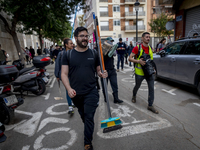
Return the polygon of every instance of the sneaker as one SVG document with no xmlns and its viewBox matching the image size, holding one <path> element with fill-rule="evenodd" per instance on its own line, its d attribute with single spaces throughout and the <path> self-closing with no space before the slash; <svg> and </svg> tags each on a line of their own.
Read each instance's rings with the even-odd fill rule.
<svg viewBox="0 0 200 150">
<path fill-rule="evenodd" d="M 69 115 L 74 114 L 74 110 L 72 106 L 69 106 L 69 109 L 68 114 L 71 114 Z"/>
<path fill-rule="evenodd" d="M 85 147 L 85 150 L 93 150 L 93 146 L 91 145 L 85 145 L 84 149 Z"/>
<path fill-rule="evenodd" d="M 123 69 L 120 70 L 123 71 Z"/>
<path fill-rule="evenodd" d="M 136 103 L 136 96 L 133 96 L 132 98 L 132 102 L 135 103 Z"/>
<path fill-rule="evenodd" d="M 76 107 L 72 101 L 72 107 L 75 108 Z"/>
<path fill-rule="evenodd" d="M 146 108 L 156 114 L 160 113 L 152 106 L 149 106 Z"/>
<path fill-rule="evenodd" d="M 119 72 L 119 69 L 115 70 L 118 72 Z"/>
</svg>

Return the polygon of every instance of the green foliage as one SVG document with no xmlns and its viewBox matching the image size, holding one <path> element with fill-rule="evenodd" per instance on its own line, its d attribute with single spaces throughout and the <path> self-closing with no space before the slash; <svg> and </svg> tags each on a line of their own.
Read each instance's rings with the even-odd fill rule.
<svg viewBox="0 0 200 150">
<path fill-rule="evenodd" d="M 150 19 L 152 20 L 147 24 L 149 24 L 151 28 L 151 32 L 152 32 L 156 33 L 158 37 L 164 37 L 172 34 L 175 32 L 167 30 L 165 26 L 168 21 L 172 21 L 173 19 L 173 17 L 170 17 L 163 13 L 160 15 L 160 16 L 154 19 Z"/>
<path fill-rule="evenodd" d="M 84 0 L 0 0 L 0 10 L 3 10 L 6 14 L 10 15 L 10 20 L 6 19 L 0 14 L 0 18 L 4 23 L 8 32 L 12 35 L 13 32 L 16 33 L 16 31 L 21 32 L 27 34 L 33 34 L 36 32 L 40 39 L 41 38 L 45 37 L 48 38 L 52 38 L 52 40 L 57 41 L 58 41 L 64 37 L 69 36 L 69 30 L 71 30 L 70 24 L 69 21 L 71 14 L 73 14 L 77 5 L 78 5 L 82 7 L 84 3 Z M 23 25 L 21 26 L 16 26 L 18 25 Z"/>
</svg>

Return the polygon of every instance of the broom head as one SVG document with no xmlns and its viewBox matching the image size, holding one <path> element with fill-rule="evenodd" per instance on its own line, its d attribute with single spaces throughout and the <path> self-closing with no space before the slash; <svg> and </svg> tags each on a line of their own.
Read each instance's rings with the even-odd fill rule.
<svg viewBox="0 0 200 150">
<path fill-rule="evenodd" d="M 122 122 L 119 117 L 113 117 L 115 118 L 111 118 L 101 121 L 101 128 L 106 128 L 118 125 L 122 124 Z"/>
</svg>

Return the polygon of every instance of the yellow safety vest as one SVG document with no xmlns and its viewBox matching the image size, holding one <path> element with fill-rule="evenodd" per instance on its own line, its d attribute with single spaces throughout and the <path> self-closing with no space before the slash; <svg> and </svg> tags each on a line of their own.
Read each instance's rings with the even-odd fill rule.
<svg viewBox="0 0 200 150">
<path fill-rule="evenodd" d="M 141 64 L 137 63 L 136 62 L 135 69 L 135 74 L 142 76 L 144 76 L 144 72 L 143 72 Z M 139 51 L 139 45 L 137 45 L 138 47 L 138 54 L 140 51 L 139 57 L 136 58 L 138 61 L 143 54 L 143 50 L 144 51 L 142 48 L 142 46 L 140 46 L 141 48 Z M 151 48 L 149 45 L 149 54 L 151 59 L 153 60 L 153 53 Z"/>
</svg>

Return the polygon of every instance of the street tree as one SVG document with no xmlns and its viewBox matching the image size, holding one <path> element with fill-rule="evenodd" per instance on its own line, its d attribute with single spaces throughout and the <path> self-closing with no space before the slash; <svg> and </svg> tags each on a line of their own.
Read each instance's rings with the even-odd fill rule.
<svg viewBox="0 0 200 150">
<path fill-rule="evenodd" d="M 23 54 L 21 48 L 17 35 L 17 31 L 22 31 L 20 32 L 28 31 L 25 33 L 32 33 L 32 31 L 36 31 L 36 32 L 41 38 L 43 36 L 43 32 L 54 26 L 54 28 L 57 27 L 56 21 L 65 22 L 70 19 L 70 15 L 74 12 L 75 6 L 79 3 L 83 6 L 83 0 L 50 0 L 0 0 L 0 9 L 1 13 L 2 11 L 6 13 L 10 18 L 11 19 L 7 19 L 4 15 L 0 14 L 0 18 L 3 22 L 6 30 L 13 38 L 18 54 L 22 54 L 18 57 L 23 58 Z M 29 32 L 28 30 L 29 27 Z"/>
<path fill-rule="evenodd" d="M 161 13 L 157 18 L 151 19 L 151 21 L 147 24 L 149 24 L 151 28 L 151 32 L 154 32 L 159 38 L 162 37 L 164 37 L 172 34 L 175 32 L 167 30 L 165 26 L 168 21 L 172 21 L 173 19 L 174 18 L 163 13 Z"/>
</svg>

